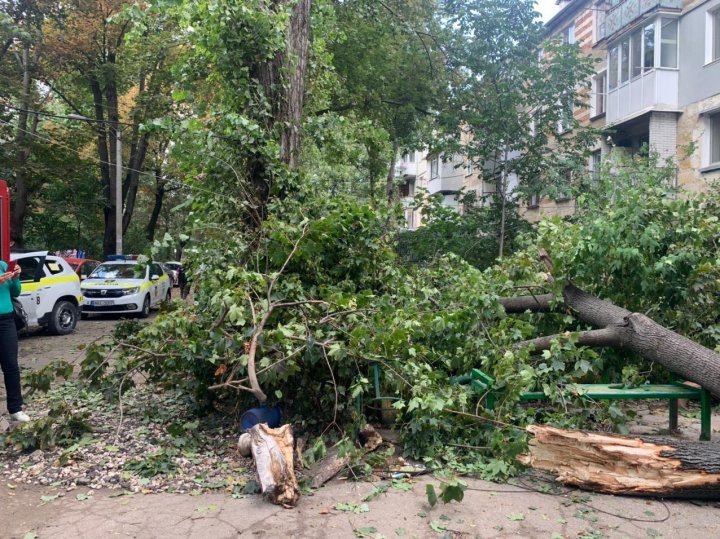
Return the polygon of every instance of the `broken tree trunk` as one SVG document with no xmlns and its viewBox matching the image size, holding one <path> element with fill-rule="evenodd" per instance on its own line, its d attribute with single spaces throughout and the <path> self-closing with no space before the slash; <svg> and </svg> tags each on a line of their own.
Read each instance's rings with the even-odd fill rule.
<svg viewBox="0 0 720 539">
<path fill-rule="evenodd" d="M 600 329 L 593 331 L 581 332 L 578 336 L 578 344 L 588 346 L 608 346 L 630 350 L 649 360 L 658 362 L 687 380 L 700 384 L 715 396 L 720 396 L 720 354 L 662 326 L 641 313 L 634 313 L 590 294 L 569 283 L 563 290 L 563 301 L 557 307 L 570 309 L 580 320 Z M 552 295 L 542 295 L 499 299 L 507 313 L 536 312 L 547 312 L 551 310 Z M 516 347 L 531 346 L 537 354 L 550 347 L 552 340 L 562 336 L 552 335 L 518 343 Z"/>
<path fill-rule="evenodd" d="M 293 445 L 293 437 L 290 425 L 284 425 L 277 429 L 270 428 L 265 424 L 257 424 L 249 430 L 252 453 L 256 466 L 263 494 L 273 503 L 287 507 L 294 507 L 298 502 L 300 495 L 298 484 L 294 472 Z"/>
<path fill-rule="evenodd" d="M 335 446 L 328 453 L 324 458 L 314 464 L 308 471 L 308 476 L 312 477 L 311 484 L 312 488 L 318 488 L 334 477 L 350 463 L 350 455 L 346 453 L 343 457 L 338 457 L 339 447 Z"/>
<path fill-rule="evenodd" d="M 521 461 L 535 469 L 555 473 L 559 482 L 589 490 L 614 494 L 703 499 L 720 499 L 720 444 L 709 442 L 697 442 L 656 437 L 632 437 L 561 429 L 540 425 L 532 425 L 526 429 L 534 436 L 529 443 L 529 453 L 521 457 Z"/>
</svg>

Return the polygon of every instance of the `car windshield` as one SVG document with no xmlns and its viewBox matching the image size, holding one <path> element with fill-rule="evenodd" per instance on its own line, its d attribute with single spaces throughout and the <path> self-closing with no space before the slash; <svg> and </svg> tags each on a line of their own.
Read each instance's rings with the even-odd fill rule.
<svg viewBox="0 0 720 539">
<path fill-rule="evenodd" d="M 165 266 L 171 270 L 175 270 L 179 269 L 180 265 L 181 264 L 169 263 L 165 263 Z"/>
<path fill-rule="evenodd" d="M 78 263 L 69 263 L 72 269 L 76 271 L 79 265 Z"/>
<path fill-rule="evenodd" d="M 142 278 L 136 274 L 136 264 L 101 264 L 91 273 L 90 278 L 102 279 L 135 278 Z"/>
</svg>

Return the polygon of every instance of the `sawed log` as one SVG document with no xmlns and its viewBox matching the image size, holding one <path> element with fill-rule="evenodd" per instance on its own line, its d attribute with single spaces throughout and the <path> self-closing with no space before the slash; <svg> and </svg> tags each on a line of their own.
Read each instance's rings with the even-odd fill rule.
<svg viewBox="0 0 720 539">
<path fill-rule="evenodd" d="M 257 424 L 250 429 L 252 455 L 255 461 L 262 492 L 267 499 L 273 503 L 287 507 L 295 507 L 300 497 L 300 493 L 294 470 L 293 447 L 293 434 L 289 424 L 276 429 L 269 428 L 266 424 Z"/>
<path fill-rule="evenodd" d="M 565 484 L 588 490 L 612 494 L 651 496 L 669 498 L 720 499 L 720 444 L 712 442 L 699 442 L 657 437 L 633 437 L 573 430 L 565 430 L 543 425 L 532 425 L 526 428 L 533 436 L 529 442 L 529 452 L 520 458 L 521 462 L 533 468 L 556 474 L 557 480 Z"/>
</svg>

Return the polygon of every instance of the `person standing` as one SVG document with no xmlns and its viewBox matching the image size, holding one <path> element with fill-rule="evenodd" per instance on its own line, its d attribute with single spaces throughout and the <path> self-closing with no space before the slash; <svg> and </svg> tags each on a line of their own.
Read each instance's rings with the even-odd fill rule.
<svg viewBox="0 0 720 539">
<path fill-rule="evenodd" d="M 10 414 L 10 419 L 17 422 L 29 422 L 30 418 L 22 409 L 23 404 L 18 359 L 18 345 L 17 330 L 15 324 L 12 298 L 19 296 L 21 289 L 20 274 L 22 269 L 18 266 L 12 271 L 8 271 L 8 266 L 4 261 L 0 261 L 0 364 L 3 374 L 7 397 L 7 407 Z"/>
</svg>

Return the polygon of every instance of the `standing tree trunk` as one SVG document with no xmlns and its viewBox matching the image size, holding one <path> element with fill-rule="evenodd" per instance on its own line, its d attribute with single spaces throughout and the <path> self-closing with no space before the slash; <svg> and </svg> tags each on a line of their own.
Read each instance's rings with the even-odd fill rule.
<svg viewBox="0 0 720 539">
<path fill-rule="evenodd" d="M 92 74 L 88 80 L 93 97 L 97 134 L 96 141 L 103 192 L 104 206 L 103 210 L 105 222 L 103 244 L 103 256 L 114 253 L 115 239 L 115 222 L 113 209 L 114 205 L 114 183 L 111 179 L 110 159 L 107 141 L 107 128 L 105 119 L 103 94 L 99 80 Z"/>
<path fill-rule="evenodd" d="M 506 233 L 507 194 L 507 151 L 505 151 L 501 174 L 500 185 L 501 206 L 500 225 L 498 258 L 502 258 L 504 254 L 505 239 Z"/>
<path fill-rule="evenodd" d="M 21 105 L 18 117 L 18 125 L 15 140 L 16 149 L 15 170 L 15 198 L 11 218 L 11 237 L 16 247 L 22 248 L 24 244 L 24 227 L 27 208 L 28 195 L 27 184 L 27 168 L 30 152 L 27 139 L 28 129 L 28 111 L 30 107 L 30 43 L 25 43 L 22 50 L 20 62 L 23 73 Z"/>
<path fill-rule="evenodd" d="M 309 45 L 311 0 L 297 0 L 292 7 L 288 24 L 285 50 L 280 51 L 270 60 L 251 67 L 251 71 L 260 83 L 271 106 L 271 116 L 266 127 L 271 130 L 279 126 L 280 159 L 291 168 L 297 167 L 300 144 L 300 127 L 304 105 Z M 250 167 L 250 180 L 254 188 L 256 212 L 249 221 L 250 226 L 258 226 L 260 221 L 265 219 L 267 212 L 267 202 L 270 196 L 272 187 L 272 174 L 263 158 L 259 157 Z M 269 0 L 272 9 L 279 11 L 290 5 L 290 0 Z"/>
<path fill-rule="evenodd" d="M 166 183 L 162 178 L 160 167 L 156 167 L 155 172 L 155 185 L 156 183 L 155 198 L 153 208 L 146 230 L 146 236 L 149 241 L 153 241 L 154 240 L 157 223 L 160 215 L 166 190 Z"/>
<path fill-rule="evenodd" d="M 397 160 L 397 152 L 399 151 L 398 146 L 396 142 L 394 142 L 392 148 L 392 156 L 386 180 L 386 194 L 388 203 L 392 203 L 395 197 L 395 186 L 394 182 L 395 176 L 395 171 Z"/>
</svg>

